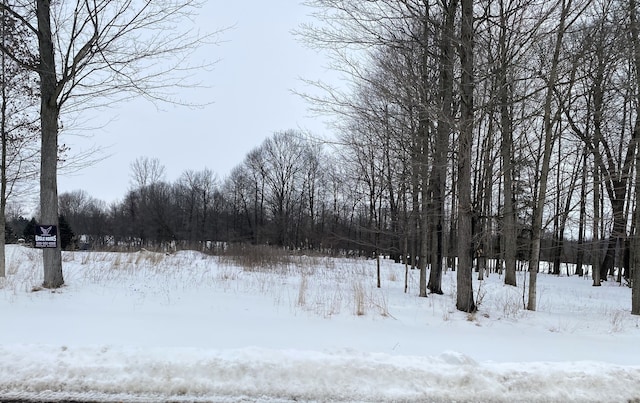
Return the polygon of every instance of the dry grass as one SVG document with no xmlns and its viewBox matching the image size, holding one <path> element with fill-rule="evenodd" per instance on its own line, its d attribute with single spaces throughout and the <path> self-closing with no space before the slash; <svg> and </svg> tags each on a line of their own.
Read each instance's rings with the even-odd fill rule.
<svg viewBox="0 0 640 403">
<path fill-rule="evenodd" d="M 289 252 L 284 249 L 261 245 L 238 244 L 230 246 L 220 257 L 220 262 L 224 264 L 242 267 L 245 271 L 254 272 L 272 272 L 276 271 L 284 274 L 288 272 L 288 267 L 294 263 L 293 258 Z"/>
<path fill-rule="evenodd" d="M 301 271 L 304 271 L 308 274 L 313 274 L 315 268 L 320 267 L 328 269 L 335 268 L 335 259 L 314 255 L 310 255 L 297 251 L 292 251 L 282 248 L 264 245 L 236 244 L 228 247 L 219 257 L 219 262 L 223 265 L 240 267 L 247 272 L 255 272 L 274 273 L 284 275 L 296 274 Z"/>
<path fill-rule="evenodd" d="M 93 261 L 93 254 L 90 252 L 86 252 L 88 253 L 84 253 L 81 258 L 81 263 L 82 265 L 86 265 L 90 263 L 89 262 Z"/>
<path fill-rule="evenodd" d="M 232 245 L 217 257 L 219 264 L 217 270 L 239 269 L 243 273 L 238 283 L 241 288 L 256 289 L 259 293 L 272 295 L 277 304 L 289 302 L 292 309 L 301 309 L 312 312 L 324 317 L 330 317 L 346 310 L 358 316 L 363 316 L 372 312 L 391 318 L 386 296 L 382 290 L 375 289 L 375 265 L 371 260 L 342 259 L 290 251 L 282 248 L 248 245 Z M 297 292 L 287 299 L 285 289 L 292 283 L 297 284 Z M 392 270 L 387 273 L 387 281 L 397 281 L 399 274 Z"/>
<path fill-rule="evenodd" d="M 42 253 L 38 250 L 24 247 L 14 251 L 11 255 L 6 255 L 6 262 L 7 266 L 6 271 L 7 276 L 0 279 L 0 289 L 8 291 L 8 295 L 15 296 L 19 293 L 24 292 L 32 292 L 33 288 L 42 285 Z"/>
<path fill-rule="evenodd" d="M 72 285 L 93 284 L 112 284 L 129 288 L 142 299 L 151 291 L 145 288 L 150 283 L 163 285 L 162 290 L 153 292 L 166 294 L 168 302 L 173 290 L 182 290 L 195 287 L 211 287 L 225 291 L 256 293 L 272 297 L 275 304 L 288 306 L 292 310 L 303 310 L 326 318 L 346 312 L 359 316 L 375 314 L 391 318 L 385 289 L 375 288 L 375 262 L 370 260 L 338 258 L 291 253 L 281 248 L 245 246 L 228 249 L 223 256 L 214 256 L 192 253 L 167 254 L 143 250 L 128 253 L 118 252 L 64 252 L 64 260 L 70 269 L 65 269 L 65 281 Z M 8 259 L 8 278 L 0 281 L 0 288 L 15 294 L 30 291 L 41 284 L 41 251 L 25 248 L 16 251 L 16 257 Z M 400 275 L 390 267 L 382 284 L 389 284 Z"/>
<path fill-rule="evenodd" d="M 366 314 L 366 302 L 367 296 L 363 286 L 360 282 L 354 282 L 352 288 L 353 288 L 354 308 L 354 314 L 358 316 L 362 316 Z"/>
<path fill-rule="evenodd" d="M 305 306 L 306 304 L 306 297 L 308 286 L 308 276 L 304 274 L 303 274 L 300 281 L 300 284 L 298 292 L 298 298 L 297 302 L 298 306 Z"/>
</svg>

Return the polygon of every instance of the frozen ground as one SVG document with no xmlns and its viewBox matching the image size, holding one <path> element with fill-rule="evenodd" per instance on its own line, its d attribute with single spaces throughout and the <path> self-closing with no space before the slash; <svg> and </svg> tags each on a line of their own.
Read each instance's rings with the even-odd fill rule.
<svg viewBox="0 0 640 403">
<path fill-rule="evenodd" d="M 37 289 L 42 280 L 40 251 L 13 245 L 7 248 L 7 277 L 0 280 L 0 402 L 12 399 L 140 402 L 290 402 L 294 401 L 407 402 L 640 402 L 640 317 L 630 315 L 630 289 L 612 282 L 595 289 L 586 278 L 539 275 L 537 312 L 523 311 L 523 274 L 518 274 L 519 288 L 502 286 L 502 278 L 494 274 L 474 287 L 480 310 L 473 316 L 455 310 L 455 272 L 444 275 L 442 296 L 417 297 L 418 272 L 409 272 L 409 293 L 404 293 L 404 266 L 383 261 L 381 290 L 375 287 L 375 261 L 300 257 L 287 266 L 243 269 L 232 262 L 194 252 L 181 252 L 167 256 L 144 251 L 128 254 L 86 252 L 64 253 L 65 288 L 55 291 Z"/>
</svg>

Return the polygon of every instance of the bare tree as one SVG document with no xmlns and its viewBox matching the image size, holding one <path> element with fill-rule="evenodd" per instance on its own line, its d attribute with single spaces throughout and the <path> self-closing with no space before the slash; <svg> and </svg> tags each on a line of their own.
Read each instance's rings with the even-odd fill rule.
<svg viewBox="0 0 640 403">
<path fill-rule="evenodd" d="M 599 266 L 599 280 L 606 280 L 608 274 L 612 274 L 616 249 L 625 238 L 628 221 L 624 206 L 628 203 L 628 183 L 632 167 L 636 144 L 634 139 L 636 128 L 630 134 L 623 122 L 617 130 L 611 130 L 616 121 L 627 122 L 631 117 L 624 111 L 628 108 L 627 103 L 634 103 L 630 99 L 621 101 L 611 102 L 612 98 L 610 94 L 615 94 L 618 83 L 613 81 L 615 76 L 622 73 L 620 58 L 616 56 L 617 50 L 610 45 L 620 41 L 622 32 L 617 32 L 614 21 L 608 21 L 607 15 L 602 15 L 594 24 L 586 43 L 590 48 L 592 70 L 589 72 L 591 91 L 590 95 L 591 99 L 593 120 L 593 135 L 575 130 L 591 151 L 602 181 L 601 185 L 608 196 L 613 215 L 613 225 L 604 256 Z M 612 121 L 609 117 L 620 117 Z M 625 73 L 631 78 L 631 72 Z"/>
<path fill-rule="evenodd" d="M 165 196 L 168 192 L 165 180 L 165 168 L 158 158 L 140 157 L 130 164 L 131 183 L 132 187 L 127 197 L 132 206 L 129 210 L 131 213 L 130 217 L 139 239 L 144 247 L 146 242 L 158 241 L 154 234 L 159 225 L 164 226 L 164 216 L 163 212 L 167 209 L 160 205 L 161 200 L 157 200 L 161 196 Z M 162 222 L 158 223 L 158 217 L 161 217 Z"/>
<path fill-rule="evenodd" d="M 211 210 L 215 191 L 217 187 L 217 179 L 210 169 L 205 168 L 201 171 L 188 170 L 183 173 L 175 187 L 178 199 L 183 200 L 182 207 L 186 214 L 182 224 L 186 227 L 183 237 L 189 244 L 195 241 L 200 242 L 200 248 L 204 247 L 204 243 L 207 239 Z"/>
<path fill-rule="evenodd" d="M 64 216 L 72 230 L 78 237 L 82 237 L 82 247 L 100 247 L 106 244 L 106 237 L 109 232 L 109 228 L 107 222 L 107 208 L 104 202 L 93 197 L 83 190 L 76 190 L 74 191 L 66 192 L 59 195 L 59 215 Z"/>
<path fill-rule="evenodd" d="M 499 0 L 492 4 L 497 8 L 487 31 L 494 34 L 486 40 L 489 68 L 495 66 L 489 77 L 493 79 L 493 88 L 489 102 L 490 108 L 495 108 L 498 116 L 496 120 L 500 131 L 500 160 L 502 168 L 502 190 L 501 241 L 505 271 L 504 283 L 508 285 L 516 286 L 517 224 L 517 208 L 514 178 L 517 169 L 515 157 L 518 145 L 517 132 L 525 132 L 523 119 L 517 117 L 524 107 L 519 105 L 529 96 L 527 89 L 531 81 L 530 58 L 532 53 L 532 43 L 529 39 L 536 35 L 539 25 L 531 16 L 534 9 L 540 6 L 533 0 Z"/>
<path fill-rule="evenodd" d="M 581 27 L 581 35 L 577 36 L 577 47 L 574 68 L 578 70 L 579 84 L 575 85 L 577 94 L 571 104 L 564 107 L 564 113 L 574 133 L 585 145 L 593 162 L 592 168 L 594 187 L 593 197 L 594 209 L 592 238 L 593 248 L 593 286 L 599 286 L 609 275 L 613 275 L 617 251 L 626 244 L 632 198 L 632 179 L 637 131 L 635 124 L 637 86 L 634 69 L 632 28 L 626 25 L 628 16 L 627 7 L 619 8 L 622 3 L 614 1 L 592 2 L 588 17 Z M 607 211 L 610 207 L 613 223 L 609 236 L 605 232 L 606 226 L 601 222 L 607 218 Z M 604 244 L 604 256 L 601 260 L 601 244 Z M 607 199 L 602 198 L 601 194 L 607 195 Z"/>
<path fill-rule="evenodd" d="M 454 63 L 455 19 L 458 7 L 458 0 L 442 1 L 442 22 L 439 30 L 438 81 L 438 91 L 436 103 L 438 108 L 435 146 L 433 152 L 433 162 L 429 188 L 432 200 L 431 243 L 431 269 L 427 286 L 431 293 L 442 294 L 443 250 L 444 223 L 447 158 L 454 119 Z M 422 82 L 422 87 L 428 87 L 429 76 L 423 73 Z M 423 48 L 427 48 L 429 44 L 426 33 L 422 43 Z M 421 66 L 424 70 L 430 68 L 424 60 Z M 425 18 L 424 24 L 428 24 L 429 20 Z M 426 96 L 423 102 L 426 106 L 427 101 Z M 423 31 L 428 32 L 428 25 Z M 425 226 L 427 221 L 423 219 Z"/>
<path fill-rule="evenodd" d="M 6 213 L 8 200 L 19 189 L 21 182 L 36 179 L 36 161 L 38 154 L 35 145 L 37 141 L 37 85 L 33 72 L 23 70 L 20 65 L 3 53 L 0 56 L 0 159 L 0 277 L 5 277 L 5 245 Z M 8 48 L 17 53 L 22 52 L 25 46 L 21 41 L 24 32 L 17 21 L 2 9 L 0 30 L 2 46 Z"/>
<path fill-rule="evenodd" d="M 270 205 L 275 223 L 276 244 L 289 247 L 295 245 L 295 240 L 293 236 L 293 215 L 301 196 L 301 187 L 306 169 L 308 152 L 308 146 L 298 133 L 291 131 L 275 133 L 272 138 L 267 139 L 262 146 L 262 158 L 260 168 L 266 183 L 268 194 L 267 200 Z"/>
<path fill-rule="evenodd" d="M 556 135 L 555 129 L 559 119 L 558 114 L 553 108 L 553 102 L 558 81 L 563 41 L 567 28 L 570 24 L 570 14 L 573 5 L 572 0 L 560 0 L 558 4 L 560 8 L 560 13 L 553 41 L 553 50 L 546 82 L 545 91 L 543 124 L 541 141 L 542 159 L 538 180 L 537 193 L 535 197 L 534 215 L 532 225 L 531 254 L 529 268 L 529 290 L 527 302 L 527 309 L 536 311 L 537 296 L 537 276 L 539 269 L 541 241 L 543 226 L 543 218 L 546 199 L 552 151 Z"/>
<path fill-rule="evenodd" d="M 166 171 L 165 167 L 158 158 L 143 157 L 139 157 L 130 164 L 131 171 L 130 174 L 131 175 L 130 182 L 134 189 L 140 189 L 161 181 L 165 179 L 165 175 Z"/>
<path fill-rule="evenodd" d="M 64 108 L 78 110 L 85 107 L 87 102 L 96 105 L 139 95 L 155 100 L 180 101 L 172 98 L 176 89 L 189 85 L 188 74 L 193 71 L 186 61 L 190 53 L 208 40 L 189 28 L 189 18 L 197 8 L 198 2 L 190 0 L 173 0 L 160 3 L 134 0 L 109 0 L 65 2 L 51 2 L 47 0 L 18 1 L 10 5 L 3 2 L 1 8 L 23 24 L 37 42 L 38 52 L 24 56 L 2 47 L 3 52 L 40 76 L 41 163 L 40 190 L 40 220 L 49 224 L 58 224 L 57 182 L 59 119 Z M 44 249 L 44 287 L 55 288 L 64 284 L 60 248 Z"/>
</svg>

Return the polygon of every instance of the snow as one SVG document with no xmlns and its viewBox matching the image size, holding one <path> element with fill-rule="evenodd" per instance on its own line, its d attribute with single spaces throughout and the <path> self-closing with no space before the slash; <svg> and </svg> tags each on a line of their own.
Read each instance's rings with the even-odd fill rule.
<svg viewBox="0 0 640 403">
<path fill-rule="evenodd" d="M 640 402 L 640 317 L 630 315 L 631 289 L 611 281 L 595 288 L 587 278 L 538 275 L 538 312 L 523 310 L 523 273 L 518 274 L 519 288 L 504 286 L 502 277 L 492 274 L 483 282 L 473 281 L 480 310 L 473 316 L 455 310 L 455 272 L 444 273 L 443 294 L 418 298 L 418 271 L 409 271 L 409 293 L 404 293 L 404 266 L 383 260 L 381 289 L 375 287 L 375 260 L 299 257 L 290 265 L 242 268 L 231 260 L 188 251 L 167 255 L 143 251 L 135 253 L 64 252 L 65 287 L 54 291 L 41 289 L 41 251 L 21 246 L 7 246 L 7 277 L 0 280 L 0 400 L 123 402 L 326 402 Z"/>
</svg>

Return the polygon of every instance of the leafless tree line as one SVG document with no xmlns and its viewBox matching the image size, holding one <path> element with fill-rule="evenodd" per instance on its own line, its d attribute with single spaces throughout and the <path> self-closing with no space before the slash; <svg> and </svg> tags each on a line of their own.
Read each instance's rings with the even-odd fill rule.
<svg viewBox="0 0 640 403">
<path fill-rule="evenodd" d="M 349 84 L 346 89 L 313 82 L 323 95 L 304 94 L 320 113 L 337 114 L 343 144 L 358 153 L 371 149 L 357 176 L 367 178 L 391 212 L 407 206 L 406 210 L 392 212 L 391 216 L 409 215 L 405 224 L 413 238 L 405 244 L 418 255 L 422 273 L 429 263 L 430 276 L 421 275 L 421 295 L 438 291 L 444 257 L 458 256 L 458 284 L 468 291 L 473 256 L 483 268 L 487 258 L 499 259 L 499 270 L 505 269 L 505 284 L 516 285 L 516 262 L 523 257 L 529 263 L 528 309 L 536 309 L 536 279 L 542 257 L 548 257 L 553 273 L 559 273 L 567 237 L 577 241 L 580 246 L 576 259 L 578 274 L 591 263 L 594 286 L 616 275 L 634 284 L 633 313 L 640 313 L 640 293 L 635 249 L 637 207 L 635 190 L 639 177 L 636 169 L 640 65 L 635 2 L 614 0 L 580 1 L 492 0 L 469 2 L 458 0 L 405 0 L 358 1 L 308 0 L 322 24 L 303 26 L 298 34 L 310 45 L 326 51 Z M 464 310 L 473 309 L 468 297 L 458 293 L 458 308 Z M 552 240 L 549 252 L 542 251 L 543 240 L 550 235 Z M 518 249 L 519 242 L 526 247 L 525 257 Z"/>
<path fill-rule="evenodd" d="M 166 181 L 164 168 L 159 160 L 141 157 L 131 165 L 131 188 L 122 201 L 108 206 L 82 191 L 60 194 L 60 211 L 77 235 L 82 235 L 82 241 L 76 247 L 132 249 L 159 248 L 166 250 L 189 248 L 216 253 L 220 245 L 228 243 L 268 244 L 293 250 L 315 251 L 333 255 L 374 257 L 389 256 L 412 267 L 419 266 L 421 229 L 409 227 L 411 215 L 409 193 L 399 181 L 400 205 L 394 214 L 388 195 L 388 184 L 382 183 L 392 158 L 384 159 L 385 149 L 373 147 L 351 146 L 329 147 L 304 137 L 300 132 L 288 131 L 275 134 L 249 153 L 241 163 L 222 182 L 211 170 L 185 171 L 173 184 Z M 502 235 L 499 229 L 487 235 L 479 231 L 479 217 L 474 217 L 472 225 L 476 239 L 484 238 L 495 247 L 493 252 L 475 256 L 478 275 L 482 276 L 485 270 L 501 271 L 500 266 L 479 267 L 491 258 L 501 262 L 500 247 Z M 558 261 L 565 264 L 565 272 L 572 275 L 568 263 L 576 264 L 586 246 L 574 238 L 564 242 Z M 541 235 L 541 261 L 552 262 L 556 257 L 556 239 L 550 230 Z M 517 260 L 528 261 L 531 252 L 530 237 L 523 232 L 515 241 Z M 443 255 L 454 270 L 455 250 L 449 254 L 448 239 L 456 237 L 446 230 Z M 524 215 L 517 220 L 524 229 L 531 216 Z M 360 170 L 377 164 L 368 174 L 353 175 Z M 545 270 L 551 271 L 556 269 L 550 263 Z"/>
<path fill-rule="evenodd" d="M 640 184 L 636 161 L 640 158 L 636 144 L 640 127 L 640 53 L 635 0 L 482 0 L 389 0 L 367 1 L 311 0 L 306 3 L 315 10 L 319 24 L 302 26 L 297 34 L 307 43 L 326 52 L 347 83 L 341 87 L 310 81 L 319 91 L 302 94 L 317 112 L 335 116 L 336 138 L 330 145 L 312 141 L 294 132 L 277 133 L 255 149 L 218 185 L 209 171 L 187 173 L 175 184 L 144 174 L 134 178 L 131 190 L 121 203 L 101 209 L 114 242 L 174 242 L 241 241 L 273 244 L 291 248 L 350 251 L 378 256 L 388 254 L 420 270 L 420 296 L 441 292 L 442 273 L 449 268 L 457 271 L 457 308 L 469 312 L 475 310 L 471 278 L 475 267 L 481 277 L 490 269 L 486 262 L 497 262 L 494 269 L 504 273 L 505 284 L 515 286 L 518 262 L 528 263 L 528 309 L 536 310 L 536 277 L 544 260 L 556 275 L 567 260 L 567 244 L 577 245 L 575 259 L 578 275 L 589 265 L 595 286 L 608 279 L 627 279 L 633 286 L 632 312 L 640 315 L 640 270 L 634 270 L 640 259 L 636 222 L 640 219 L 636 194 Z M 57 97 L 47 121 L 54 133 L 53 120 L 74 89 L 83 87 L 76 80 L 80 71 L 92 71 L 94 61 L 119 77 L 132 77 L 134 72 L 122 71 L 128 60 L 114 66 L 101 43 L 99 10 L 79 8 L 76 12 L 91 29 L 78 31 L 79 44 L 69 47 L 60 72 L 37 70 L 42 85 L 52 73 L 60 75 L 56 85 L 47 89 Z M 45 198 L 49 217 L 58 213 L 50 190 Z M 112 75 L 97 75 L 98 84 L 108 82 Z M 6 10 L 19 20 L 20 7 Z M 128 81 L 122 88 L 144 91 Z M 49 189 L 56 180 L 44 179 L 43 188 Z M 123 27 L 139 27 L 136 17 Z M 53 285 L 63 279 L 52 273 Z M 48 43 L 40 43 L 40 51 L 46 51 Z"/>
</svg>

